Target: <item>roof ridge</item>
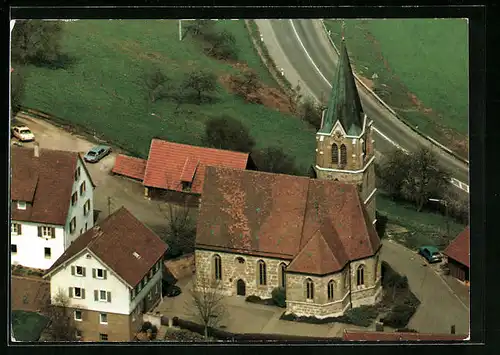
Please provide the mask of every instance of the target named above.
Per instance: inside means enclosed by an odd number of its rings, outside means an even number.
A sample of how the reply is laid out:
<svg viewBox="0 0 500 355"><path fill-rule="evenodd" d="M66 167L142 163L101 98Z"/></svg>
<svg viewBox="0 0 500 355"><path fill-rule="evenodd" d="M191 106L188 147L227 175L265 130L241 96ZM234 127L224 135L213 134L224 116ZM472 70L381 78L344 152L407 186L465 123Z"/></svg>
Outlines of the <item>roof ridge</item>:
<svg viewBox="0 0 500 355"><path fill-rule="evenodd" d="M161 139L157 138L153 138L152 141L155 140L160 142L164 144L164 143L174 145L179 145L189 147L194 147L196 148L209 150L216 151L228 152L238 154L249 156L250 154L251 153L240 152L232 150L216 148L211 147L207 147L189 144L175 142Z"/></svg>
<svg viewBox="0 0 500 355"><path fill-rule="evenodd" d="M302 225L298 248L299 246L299 253L301 249L301 245L302 245L306 246L308 242L307 240L303 245L304 236L304 228L306 223L307 209L309 198L310 193L311 181L314 179L307 178L310 180L308 180L306 196L304 203L304 207L302 215ZM315 232L311 234L311 239Z"/></svg>

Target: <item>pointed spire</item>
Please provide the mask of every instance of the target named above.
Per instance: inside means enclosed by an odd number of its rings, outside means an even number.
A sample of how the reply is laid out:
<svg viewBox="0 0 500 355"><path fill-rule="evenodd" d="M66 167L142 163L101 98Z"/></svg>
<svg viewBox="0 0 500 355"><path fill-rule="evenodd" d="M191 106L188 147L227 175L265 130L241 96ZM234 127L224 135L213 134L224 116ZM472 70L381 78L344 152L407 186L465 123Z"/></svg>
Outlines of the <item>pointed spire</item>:
<svg viewBox="0 0 500 355"><path fill-rule="evenodd" d="M330 133L335 123L339 120L348 135L357 135L361 133L363 126L363 111L356 85L345 43L344 34L344 22L342 28L342 39L339 54L339 59L336 76L332 84L332 89L329 104L323 120L323 125L320 130L321 133Z"/></svg>

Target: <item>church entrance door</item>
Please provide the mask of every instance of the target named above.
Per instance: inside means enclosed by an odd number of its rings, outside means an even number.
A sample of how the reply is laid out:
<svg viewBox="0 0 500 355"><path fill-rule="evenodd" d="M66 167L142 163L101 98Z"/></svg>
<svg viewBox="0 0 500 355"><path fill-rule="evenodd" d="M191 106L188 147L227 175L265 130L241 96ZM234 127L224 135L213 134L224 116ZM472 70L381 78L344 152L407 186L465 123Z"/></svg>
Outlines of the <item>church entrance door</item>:
<svg viewBox="0 0 500 355"><path fill-rule="evenodd" d="M245 282L241 279L240 278L237 282L237 295L244 296L245 296L246 292L246 287Z"/></svg>

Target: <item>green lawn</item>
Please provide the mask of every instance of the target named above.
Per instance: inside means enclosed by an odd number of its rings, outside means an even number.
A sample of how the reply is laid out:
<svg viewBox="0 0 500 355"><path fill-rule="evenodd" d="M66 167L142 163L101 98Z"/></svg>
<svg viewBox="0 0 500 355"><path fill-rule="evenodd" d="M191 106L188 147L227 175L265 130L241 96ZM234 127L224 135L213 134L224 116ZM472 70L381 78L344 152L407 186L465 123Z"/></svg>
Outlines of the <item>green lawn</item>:
<svg viewBox="0 0 500 355"><path fill-rule="evenodd" d="M442 249L461 232L466 226L456 223L453 219L449 218L450 237L443 237L447 232L446 218L442 214L425 211L418 213L413 205L393 201L388 197L379 192L376 200L378 212L384 215L388 218L388 225L386 231L386 235L390 235L390 237L412 249L415 249L423 245L433 245Z"/></svg>
<svg viewBox="0 0 500 355"><path fill-rule="evenodd" d="M12 311L12 324L14 335L17 341L37 341L48 322L47 318L39 314L34 312L18 311Z"/></svg>
<svg viewBox="0 0 500 355"><path fill-rule="evenodd" d="M175 113L175 104L167 99L151 104L146 97L146 91L142 85L142 74L154 65L163 69L173 82L178 82L193 68L209 69L219 76L239 70L234 65L212 59L203 54L199 43L187 37L181 42L178 38L178 22L171 20L83 20L63 23L65 34L62 45L63 51L75 59L75 63L64 69L30 68L23 105L49 113L66 121L71 124L93 129L103 138L139 157L147 158L151 137L158 137L181 143L200 145L200 139L204 131L204 124L209 118L224 114L238 118L248 126L257 143L257 149L272 145L282 147L285 152L296 158L297 163L305 169L312 163L315 149L314 130L297 118L260 105L248 104L219 86L217 94L218 101L213 104L196 105L184 104L179 112ZM273 86L277 86L255 52L243 21L218 21L217 27L229 29L236 38L239 51L239 62L243 62L256 71L263 82Z"/></svg>
<svg viewBox="0 0 500 355"><path fill-rule="evenodd" d="M349 52L357 73L371 80L374 73L379 77L374 79L375 89L389 105L414 125L418 125L423 132L441 140L446 140L441 127L452 129L460 137L468 135L468 31L466 19L396 19L384 20L345 20L345 37ZM341 30L340 20L328 20L324 23L331 31L334 42L339 43ZM410 99L409 94L414 94L421 104L417 111L416 103Z"/></svg>

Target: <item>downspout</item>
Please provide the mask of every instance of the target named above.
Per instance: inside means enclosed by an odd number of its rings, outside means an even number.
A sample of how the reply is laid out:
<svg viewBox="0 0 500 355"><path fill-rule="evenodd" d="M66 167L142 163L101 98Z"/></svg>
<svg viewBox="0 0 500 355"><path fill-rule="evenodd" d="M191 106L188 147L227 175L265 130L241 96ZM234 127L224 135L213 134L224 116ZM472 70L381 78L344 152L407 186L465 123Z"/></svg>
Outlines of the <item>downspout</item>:
<svg viewBox="0 0 500 355"><path fill-rule="evenodd" d="M352 301L352 291L351 274L351 262L349 262L349 297L350 301L351 309L353 308Z"/></svg>

